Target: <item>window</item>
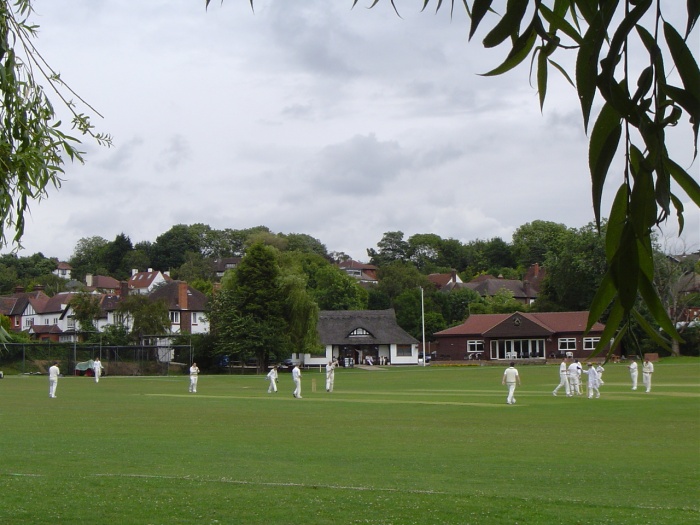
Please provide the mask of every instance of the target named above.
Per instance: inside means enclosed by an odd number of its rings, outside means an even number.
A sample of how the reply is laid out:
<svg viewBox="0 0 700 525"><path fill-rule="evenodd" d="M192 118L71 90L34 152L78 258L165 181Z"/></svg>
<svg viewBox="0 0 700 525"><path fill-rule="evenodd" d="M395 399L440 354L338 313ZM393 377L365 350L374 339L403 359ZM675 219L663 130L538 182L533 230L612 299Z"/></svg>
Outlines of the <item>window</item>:
<svg viewBox="0 0 700 525"><path fill-rule="evenodd" d="M483 352L484 350L484 341L482 340L469 340L471 341L467 341L467 351L470 352Z"/></svg>
<svg viewBox="0 0 700 525"><path fill-rule="evenodd" d="M29 327L33 326L34 322L34 319L32 318L26 318L25 321L25 327Z"/></svg>
<svg viewBox="0 0 700 525"><path fill-rule="evenodd" d="M20 318L21 317L17 316L15 318L15 326L18 327L20 326Z"/></svg>
<svg viewBox="0 0 700 525"><path fill-rule="evenodd" d="M369 332L363 328L356 328L356 329L352 331L349 335L351 337L364 337L372 335Z"/></svg>
<svg viewBox="0 0 700 525"><path fill-rule="evenodd" d="M583 339L583 349L589 351L590 351L594 350L597 344L599 343L600 339L599 337L587 337Z"/></svg>
<svg viewBox="0 0 700 525"><path fill-rule="evenodd" d="M558 345L559 351L576 350L576 338L559 338Z"/></svg>
<svg viewBox="0 0 700 525"><path fill-rule="evenodd" d="M170 319L171 323L175 324L179 324L180 322L180 312L178 311L170 311Z"/></svg>
<svg viewBox="0 0 700 525"><path fill-rule="evenodd" d="M410 345L397 345L397 349L396 353L397 357L408 357L412 356L412 346Z"/></svg>
<svg viewBox="0 0 700 525"><path fill-rule="evenodd" d="M197 314L196 312L192 312L192 323L193 325L197 324Z"/></svg>

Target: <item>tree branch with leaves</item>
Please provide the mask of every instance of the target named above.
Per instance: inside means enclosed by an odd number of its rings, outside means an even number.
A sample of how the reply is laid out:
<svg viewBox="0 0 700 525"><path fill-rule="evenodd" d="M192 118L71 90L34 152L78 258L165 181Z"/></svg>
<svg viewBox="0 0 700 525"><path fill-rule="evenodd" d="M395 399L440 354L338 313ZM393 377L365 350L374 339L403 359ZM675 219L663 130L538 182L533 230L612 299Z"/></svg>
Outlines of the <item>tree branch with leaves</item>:
<svg viewBox="0 0 700 525"><path fill-rule="evenodd" d="M55 98L67 109L72 118L71 127L82 135L90 135L98 144L110 146L113 140L109 135L96 132L88 115L78 108L82 107L95 114L100 114L69 87L45 60L32 41L37 35L38 26L31 24L29 18L33 11L31 0L1 0L0 5L0 247L12 243L20 247L25 225L24 217L31 201L45 198L50 187L60 188L62 181L63 167L65 159L82 162L84 153L78 149L81 143L79 139L71 135L57 116L50 98L42 84L46 85Z"/></svg>

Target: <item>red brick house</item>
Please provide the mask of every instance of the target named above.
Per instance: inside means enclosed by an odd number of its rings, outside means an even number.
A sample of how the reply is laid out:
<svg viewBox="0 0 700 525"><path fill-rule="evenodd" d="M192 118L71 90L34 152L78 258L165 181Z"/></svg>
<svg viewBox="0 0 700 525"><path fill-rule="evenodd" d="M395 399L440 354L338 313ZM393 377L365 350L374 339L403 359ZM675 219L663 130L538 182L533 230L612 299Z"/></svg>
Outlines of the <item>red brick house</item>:
<svg viewBox="0 0 700 525"><path fill-rule="evenodd" d="M600 323L595 323L589 333L584 334L589 312L581 312L565 312L490 314L471 315L463 324L435 333L437 348L434 352L438 359L449 360L479 359L498 360L545 359L549 357L560 357L568 354L580 359L584 359L591 355L600 338L605 327Z"/></svg>

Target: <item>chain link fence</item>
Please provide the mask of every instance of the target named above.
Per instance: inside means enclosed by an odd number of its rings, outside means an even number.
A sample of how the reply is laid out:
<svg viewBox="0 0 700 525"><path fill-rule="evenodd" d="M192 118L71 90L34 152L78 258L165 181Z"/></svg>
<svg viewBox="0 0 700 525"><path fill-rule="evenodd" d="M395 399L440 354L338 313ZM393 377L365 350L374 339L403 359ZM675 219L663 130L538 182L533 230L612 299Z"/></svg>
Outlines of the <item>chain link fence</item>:
<svg viewBox="0 0 700 525"><path fill-rule="evenodd" d="M6 368L5 374L11 373L10 369L22 374L46 374L53 362L57 361L62 375L80 375L86 372L77 368L78 363L89 361L99 357L106 375L167 375L173 373L179 374L188 369L192 359L192 345L148 346L105 346L94 344L41 342L43 343L9 343L4 345L4 350L0 348L0 363Z"/></svg>

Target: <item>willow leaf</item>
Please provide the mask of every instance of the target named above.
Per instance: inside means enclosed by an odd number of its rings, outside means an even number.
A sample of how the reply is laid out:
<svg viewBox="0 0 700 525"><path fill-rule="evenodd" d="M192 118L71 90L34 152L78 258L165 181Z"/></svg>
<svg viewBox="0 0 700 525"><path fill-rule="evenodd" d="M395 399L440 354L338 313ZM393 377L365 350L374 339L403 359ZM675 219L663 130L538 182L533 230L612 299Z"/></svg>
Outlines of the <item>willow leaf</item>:
<svg viewBox="0 0 700 525"><path fill-rule="evenodd" d="M635 309L631 312L633 316L640 326L658 345L667 350L671 350L670 349L669 341L659 334L657 330Z"/></svg>
<svg viewBox="0 0 700 525"><path fill-rule="evenodd" d="M641 274L639 281L639 292L653 318L660 327L671 337L680 341L681 337L670 318L650 280Z"/></svg>
<svg viewBox="0 0 700 525"><path fill-rule="evenodd" d="M621 241L622 233L627 215L628 188L624 183L620 185L612 204L608 221L605 238L606 258L610 264L617 248Z"/></svg>
<svg viewBox="0 0 700 525"><path fill-rule="evenodd" d="M484 47L491 48L500 44L511 36L517 36L519 33L520 25L528 7L529 0L508 0L505 14L501 19L486 36L483 41Z"/></svg>
<svg viewBox="0 0 700 525"><path fill-rule="evenodd" d="M601 203L604 186L608 171L618 147L622 130L620 114L607 102L601 110L592 130L589 145L589 168L591 176L594 213L598 222L601 216Z"/></svg>
<svg viewBox="0 0 700 525"><path fill-rule="evenodd" d="M548 71L547 69L548 65L548 61L547 57L543 52L538 53L537 76L537 80L538 92L541 110L542 112L546 96L547 88Z"/></svg>
<svg viewBox="0 0 700 525"><path fill-rule="evenodd" d="M475 0L472 9L471 24L469 33L468 40L471 40L483 18L489 10L492 4L492 0Z"/></svg>
<svg viewBox="0 0 700 525"><path fill-rule="evenodd" d="M616 293L616 289L609 271L609 269L605 274L601 282L591 303L589 310L588 322L586 328L586 333L590 330L594 323L598 321L610 304L615 299Z"/></svg>
<svg viewBox="0 0 700 525"><path fill-rule="evenodd" d="M534 45L537 36L530 26L514 43L512 48L509 54L503 63L494 69L486 73L482 74L482 76L496 76L504 73L512 69L518 65L528 56Z"/></svg>
<svg viewBox="0 0 700 525"><path fill-rule="evenodd" d="M605 327L601 335L599 344L594 351L596 354L600 351L612 340L617 340L618 336L621 340L622 330L616 338L615 335L623 321L625 312L618 300L615 300L605 325ZM611 350L612 352L619 342L611 344L610 352ZM589 325L592 326L596 320L591 321L589 316Z"/></svg>
<svg viewBox="0 0 700 525"><path fill-rule="evenodd" d="M688 18L686 30L686 39L692 31L695 24L700 16L700 0L687 0L687 10Z"/></svg>
<svg viewBox="0 0 700 525"><path fill-rule="evenodd" d="M673 178L683 190L692 200L700 208L700 185L696 179L691 176L679 165L670 158L666 158L664 161L666 167Z"/></svg>
<svg viewBox="0 0 700 525"><path fill-rule="evenodd" d="M581 45L583 41L582 35L565 19L560 15L552 11L546 6L542 4L539 9L541 15L550 25L549 31L552 33L556 31L560 31L570 38L575 41L576 44ZM562 5L566 5L563 2Z"/></svg>

